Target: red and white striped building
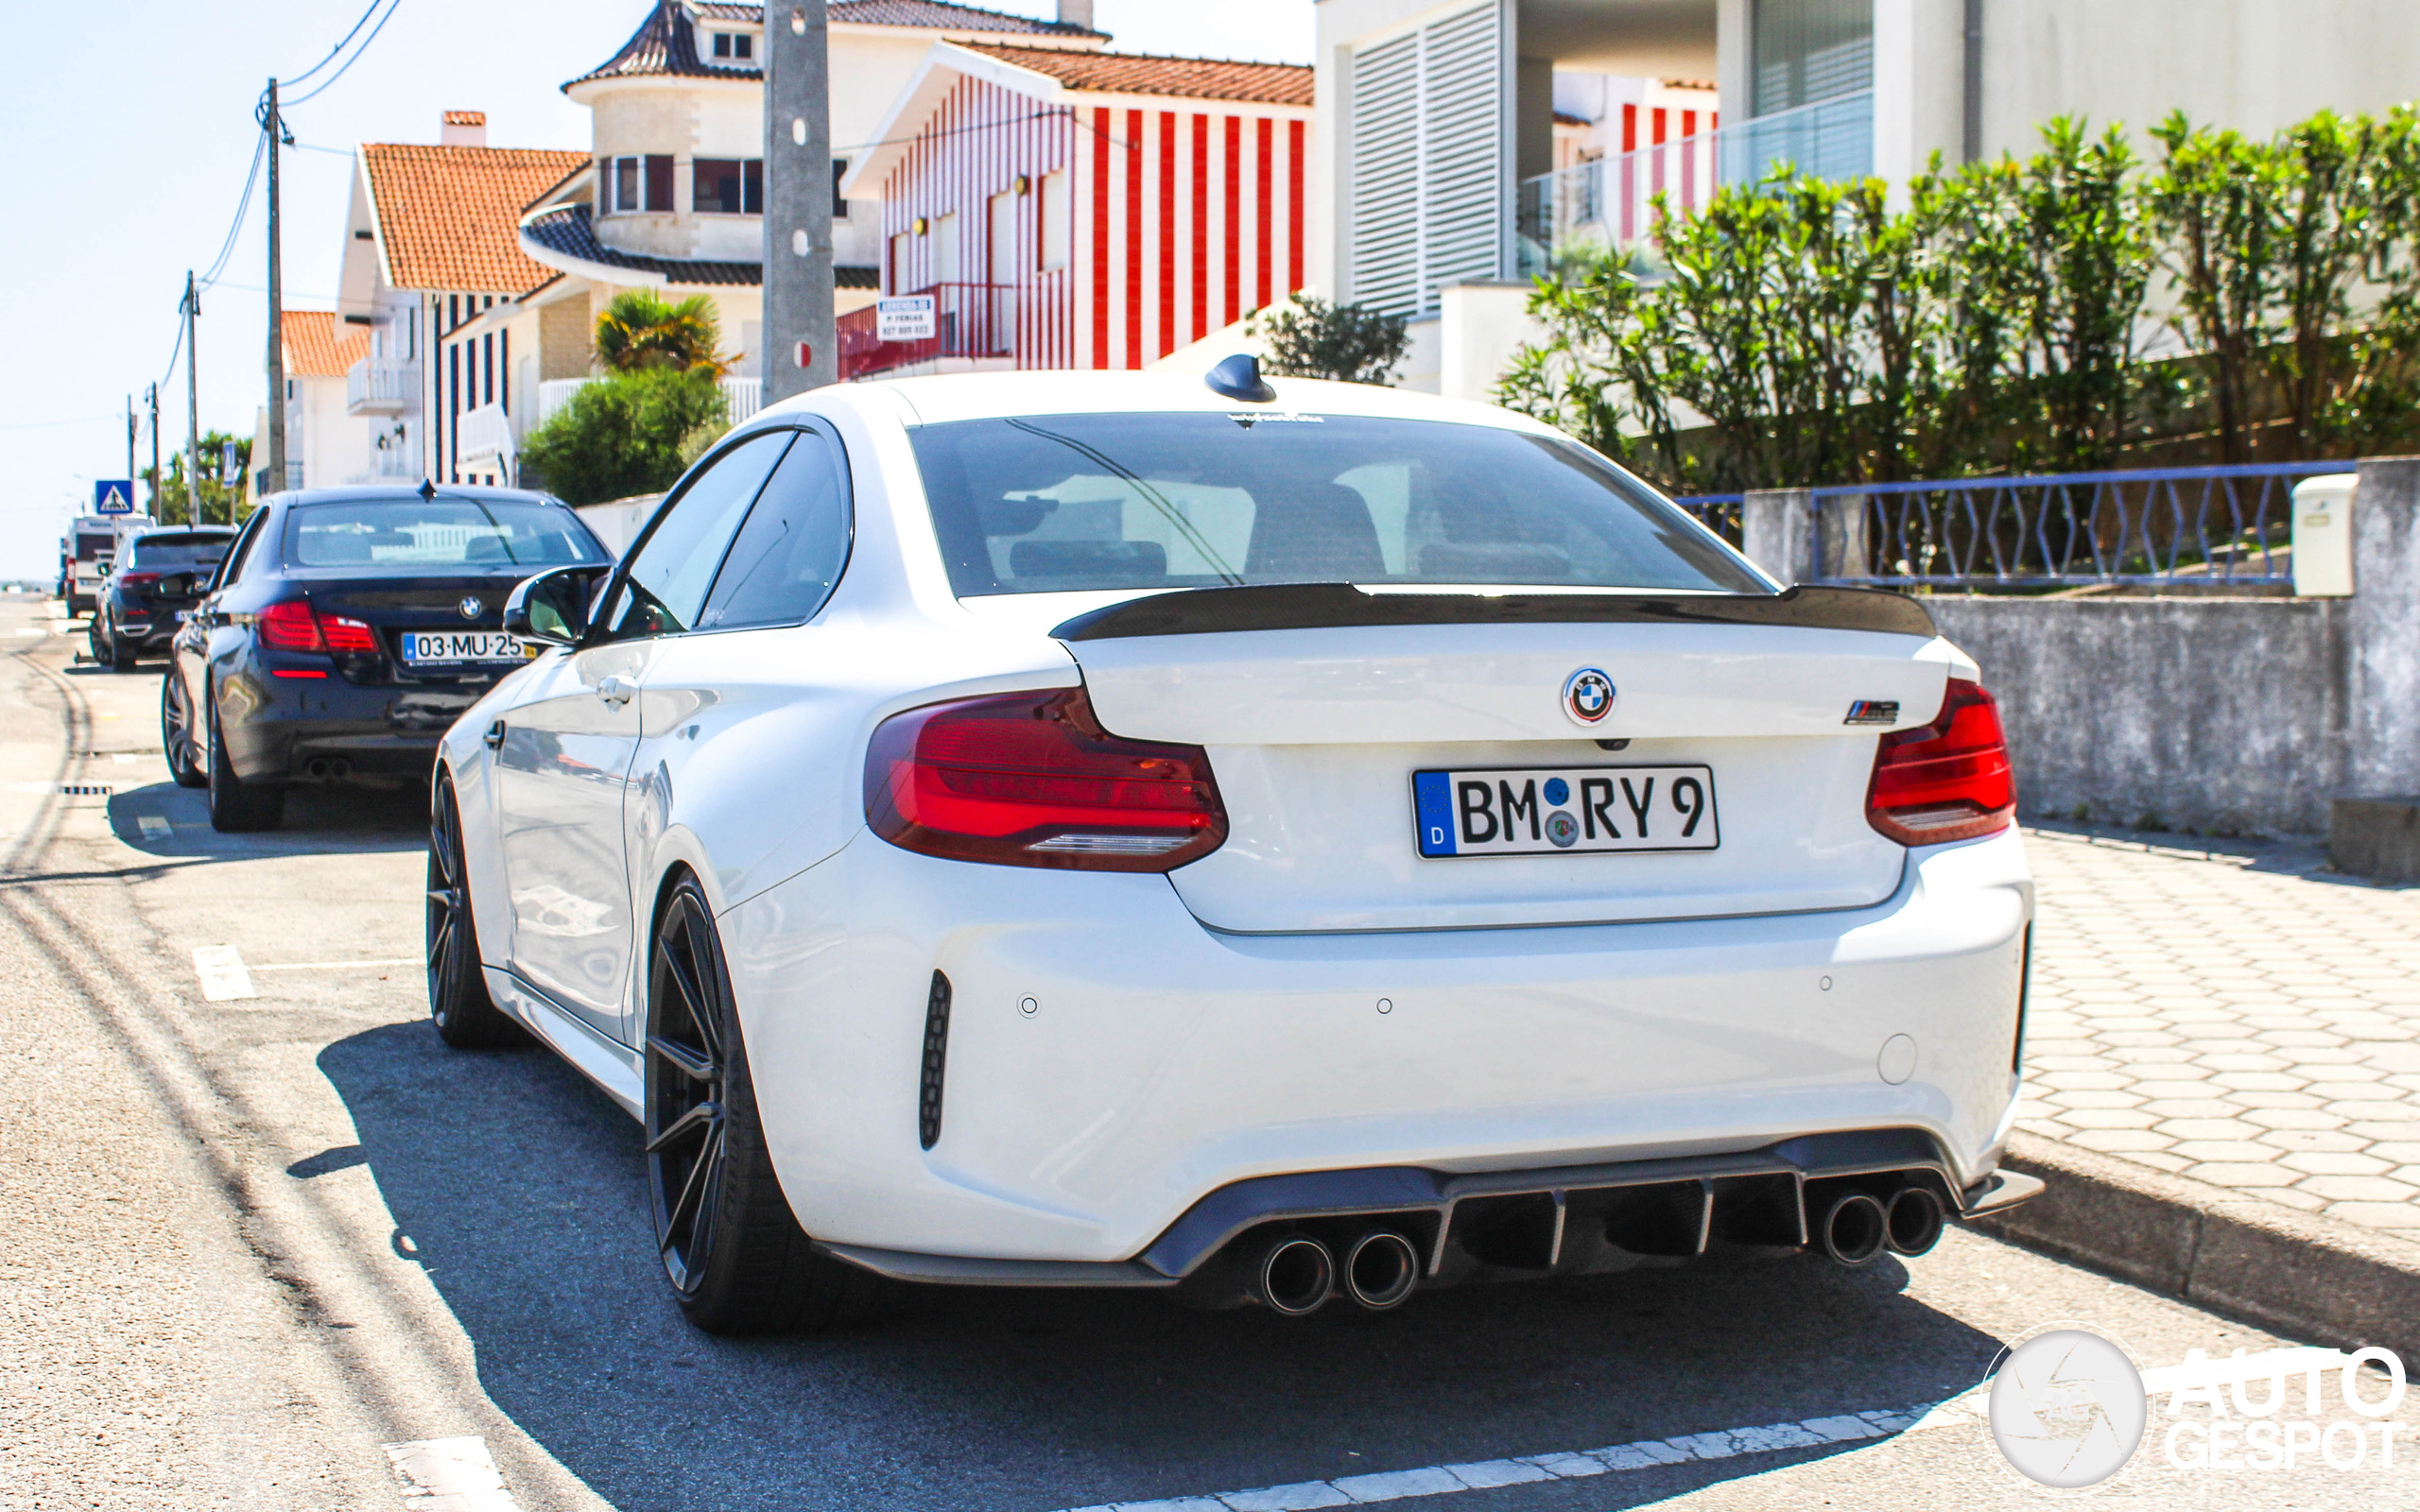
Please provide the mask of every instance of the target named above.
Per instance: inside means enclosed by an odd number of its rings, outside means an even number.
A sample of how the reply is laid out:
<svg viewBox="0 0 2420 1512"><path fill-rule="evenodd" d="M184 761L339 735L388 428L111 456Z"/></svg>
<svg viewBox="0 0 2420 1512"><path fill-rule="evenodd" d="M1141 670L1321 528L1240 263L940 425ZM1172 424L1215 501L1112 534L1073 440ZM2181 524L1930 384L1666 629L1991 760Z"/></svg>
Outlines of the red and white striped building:
<svg viewBox="0 0 2420 1512"><path fill-rule="evenodd" d="M884 294L934 294L939 324L930 340L878 342L873 310L843 318L843 376L965 367L1138 369L1212 334L1303 286L1313 72L1307 67L973 43L937 43L846 186L852 197L881 196L885 208Z"/></svg>

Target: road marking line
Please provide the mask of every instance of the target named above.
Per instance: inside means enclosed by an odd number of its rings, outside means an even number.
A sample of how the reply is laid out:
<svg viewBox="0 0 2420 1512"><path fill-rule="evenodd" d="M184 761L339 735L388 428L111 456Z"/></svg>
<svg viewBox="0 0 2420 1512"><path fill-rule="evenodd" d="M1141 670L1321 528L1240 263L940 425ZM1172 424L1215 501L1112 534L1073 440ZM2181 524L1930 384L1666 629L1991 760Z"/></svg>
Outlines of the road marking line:
<svg viewBox="0 0 2420 1512"><path fill-rule="evenodd" d="M257 994L248 970L235 946L227 944L194 948L193 956L205 1000L215 1002L255 998Z"/></svg>
<svg viewBox="0 0 2420 1512"><path fill-rule="evenodd" d="M170 821L164 816L153 815L138 816L137 822L140 833L147 837L164 838L172 834L173 827Z"/></svg>
<svg viewBox="0 0 2420 1512"><path fill-rule="evenodd" d="M47 636L50 632L46 627L21 627L16 629L14 633L20 636L36 637Z"/></svg>
<svg viewBox="0 0 2420 1512"><path fill-rule="evenodd" d="M359 968L386 968L426 964L419 957L265 964L249 966L251 971L265 971Z"/></svg>
<svg viewBox="0 0 2420 1512"><path fill-rule="evenodd" d="M1577 1479L1668 1465L1717 1461L1786 1450L1883 1438L1905 1433L1981 1422L1988 1408L1988 1386L1939 1403L1888 1411L1870 1411L1635 1442L1608 1448L1374 1473L1236 1491L1101 1504L1073 1512L1301 1512L1461 1492L1546 1480ZM2241 1361L2212 1361L2207 1371L2189 1372L2193 1382L2265 1378L2273 1370L2337 1369L2348 1357L2322 1348L2283 1348L2249 1355ZM2188 1383L2188 1374L2181 1365L2143 1372L2147 1396L2159 1397Z"/></svg>
<svg viewBox="0 0 2420 1512"><path fill-rule="evenodd" d="M405 1506L412 1512L519 1512L519 1504L510 1492L482 1438L474 1435L384 1445L400 1486Z"/></svg>

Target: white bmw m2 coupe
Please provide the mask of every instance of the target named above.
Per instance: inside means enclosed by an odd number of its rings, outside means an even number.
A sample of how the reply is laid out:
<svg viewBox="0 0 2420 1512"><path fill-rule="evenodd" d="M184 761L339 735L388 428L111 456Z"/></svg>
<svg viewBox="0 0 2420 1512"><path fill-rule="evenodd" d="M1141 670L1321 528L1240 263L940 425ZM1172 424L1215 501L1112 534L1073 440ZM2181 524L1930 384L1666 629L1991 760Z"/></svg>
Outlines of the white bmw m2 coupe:
<svg viewBox="0 0 2420 1512"><path fill-rule="evenodd" d="M2031 895L1997 712L1977 671L1909 597L1775 583L1650 487L1548 427L1501 410L1365 387L1274 380L1235 358L1201 377L1018 372L830 387L765 410L690 471L614 569L571 565L521 583L504 623L541 648L453 727L435 769L426 938L435 1027L460 1047L537 1036L643 1122L657 1239L669 1285L696 1325L717 1332L831 1326L859 1315L883 1279L940 1283L1158 1288L1197 1305L1390 1308L1425 1287L1673 1264L1708 1252L1812 1254L1848 1264L1927 1249L1945 1221L2022 1201L2040 1183L1996 1170L2019 1084Z"/></svg>

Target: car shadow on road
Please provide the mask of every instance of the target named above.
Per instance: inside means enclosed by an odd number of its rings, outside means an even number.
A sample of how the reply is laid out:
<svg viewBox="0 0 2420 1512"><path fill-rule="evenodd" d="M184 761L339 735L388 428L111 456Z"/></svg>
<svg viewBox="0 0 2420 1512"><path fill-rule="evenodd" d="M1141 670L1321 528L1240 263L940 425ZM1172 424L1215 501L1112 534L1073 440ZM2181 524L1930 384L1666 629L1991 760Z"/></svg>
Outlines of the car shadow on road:
<svg viewBox="0 0 2420 1512"><path fill-rule="evenodd" d="M246 833L221 833L211 827L206 794L162 780L112 790L108 799L109 824L119 840L136 850L164 858L244 859L281 855L388 852L424 850L428 833L427 793L414 786L383 787L351 784L298 784L288 789L284 821L278 829ZM87 779L94 783L111 784L111 769L97 766Z"/></svg>
<svg viewBox="0 0 2420 1512"><path fill-rule="evenodd" d="M729 1340L692 1331L667 1297L653 1251L636 1124L549 1052L452 1053L422 1022L377 1027L327 1046L318 1063L349 1108L360 1143L291 1167L296 1180L366 1160L399 1228L394 1248L421 1263L475 1348L482 1388L539 1443L612 1503L628 1508L1064 1508L1562 1451L1934 1400L1974 1385L1999 1342L1903 1294L1907 1273L1890 1258L1858 1273L1809 1261L1646 1272L1582 1284L1503 1286L1423 1295L1396 1313L1371 1317L1339 1306L1290 1323L1257 1310L1197 1314L1140 1294L936 1290L918 1295L890 1322L837 1336ZM1468 1495L1463 1507L1625 1507L1836 1451L1806 1450Z"/></svg>

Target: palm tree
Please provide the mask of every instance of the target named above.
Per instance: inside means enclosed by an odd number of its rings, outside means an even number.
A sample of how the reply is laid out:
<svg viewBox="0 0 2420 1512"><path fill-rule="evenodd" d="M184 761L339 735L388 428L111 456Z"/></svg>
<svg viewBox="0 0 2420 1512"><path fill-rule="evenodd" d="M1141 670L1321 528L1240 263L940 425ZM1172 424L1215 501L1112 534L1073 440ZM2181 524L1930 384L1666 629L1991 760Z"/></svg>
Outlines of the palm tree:
<svg viewBox="0 0 2420 1512"><path fill-rule="evenodd" d="M596 320L595 349L599 364L613 372L654 369L700 372L719 380L729 369L729 361L717 355L719 330L711 301L701 294L671 305L648 289L628 289L616 295Z"/></svg>

